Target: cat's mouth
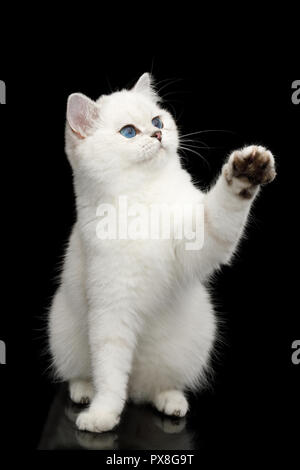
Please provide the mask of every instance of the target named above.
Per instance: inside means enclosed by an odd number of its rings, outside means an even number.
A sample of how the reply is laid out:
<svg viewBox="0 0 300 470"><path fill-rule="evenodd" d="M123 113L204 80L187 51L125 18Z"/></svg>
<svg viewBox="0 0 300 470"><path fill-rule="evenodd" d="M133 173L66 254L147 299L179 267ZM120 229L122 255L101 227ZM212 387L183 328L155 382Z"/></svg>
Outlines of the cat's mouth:
<svg viewBox="0 0 300 470"><path fill-rule="evenodd" d="M144 161L148 161L157 158L165 148L161 141L157 140L155 143L155 145L147 143L144 147L143 145L142 154L142 160Z"/></svg>

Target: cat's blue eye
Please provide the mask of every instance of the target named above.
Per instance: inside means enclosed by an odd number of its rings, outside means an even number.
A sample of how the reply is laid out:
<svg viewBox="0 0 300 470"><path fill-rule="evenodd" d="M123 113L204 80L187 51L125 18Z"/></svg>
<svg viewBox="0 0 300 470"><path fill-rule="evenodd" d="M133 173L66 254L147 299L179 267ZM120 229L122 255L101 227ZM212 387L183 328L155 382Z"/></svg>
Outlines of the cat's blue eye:
<svg viewBox="0 0 300 470"><path fill-rule="evenodd" d="M156 117L152 119L152 122L153 126L158 127L156 128L162 129L163 125L163 124L160 118L158 117Z"/></svg>
<svg viewBox="0 0 300 470"><path fill-rule="evenodd" d="M120 131L120 132L124 137L128 138L132 138L136 136L136 131L134 127L130 125L126 125L128 126L124 126Z"/></svg>

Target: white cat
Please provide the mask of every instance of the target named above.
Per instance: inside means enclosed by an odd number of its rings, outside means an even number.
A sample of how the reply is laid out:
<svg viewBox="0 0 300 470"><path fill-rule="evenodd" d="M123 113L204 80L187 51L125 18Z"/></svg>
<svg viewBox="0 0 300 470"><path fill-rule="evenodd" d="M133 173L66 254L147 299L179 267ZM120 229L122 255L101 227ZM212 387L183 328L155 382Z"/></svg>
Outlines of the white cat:
<svg viewBox="0 0 300 470"><path fill-rule="evenodd" d="M77 403L90 403L90 407L79 414L77 422L78 429L99 432L108 431L118 424L127 397L137 403L148 402L167 415L185 416L188 407L185 391L194 390L203 384L216 334L216 320L209 295L203 283L221 264L229 263L241 237L251 205L259 190L260 185L272 181L275 176L274 159L271 152L260 146L251 146L231 154L213 188L204 194L194 186L189 175L181 166L178 154L179 137L176 125L171 115L160 104L148 74L143 74L132 90L123 90L93 101L81 94L72 94L67 102L66 151L73 170L77 210L77 221L73 228L66 254L60 286L53 300L49 322L50 347L57 376L69 382L71 400ZM96 235L98 221L97 208L102 202L116 206L119 195L125 195L131 203L139 203L147 207L152 204L204 204L204 246L199 250L185 250L185 240L177 240L174 236L167 240L100 240Z"/></svg>

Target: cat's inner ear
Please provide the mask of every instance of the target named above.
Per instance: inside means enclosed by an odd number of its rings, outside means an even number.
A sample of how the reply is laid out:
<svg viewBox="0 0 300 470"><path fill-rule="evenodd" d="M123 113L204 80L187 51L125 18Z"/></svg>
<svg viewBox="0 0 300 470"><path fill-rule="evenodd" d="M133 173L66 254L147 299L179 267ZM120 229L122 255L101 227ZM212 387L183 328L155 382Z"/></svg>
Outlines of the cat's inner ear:
<svg viewBox="0 0 300 470"><path fill-rule="evenodd" d="M142 93L153 99L157 100L158 98L153 87L153 81L152 76L148 73L144 73L138 80L134 86L133 91L137 92Z"/></svg>
<svg viewBox="0 0 300 470"><path fill-rule="evenodd" d="M94 128L95 122L99 116L99 108L96 103L84 95L79 93L74 93L69 96L67 106L67 120L73 132L78 135L79 138L84 138L91 134L92 129Z"/></svg>

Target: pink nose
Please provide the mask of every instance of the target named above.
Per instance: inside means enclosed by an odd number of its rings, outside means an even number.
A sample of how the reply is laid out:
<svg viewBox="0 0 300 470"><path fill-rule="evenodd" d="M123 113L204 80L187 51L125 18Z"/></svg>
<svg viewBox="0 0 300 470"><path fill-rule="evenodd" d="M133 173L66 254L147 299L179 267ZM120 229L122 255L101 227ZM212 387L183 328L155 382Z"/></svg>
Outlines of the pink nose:
<svg viewBox="0 0 300 470"><path fill-rule="evenodd" d="M157 131L153 133L152 136L152 137L156 137L161 143L162 137L162 133L161 131Z"/></svg>

